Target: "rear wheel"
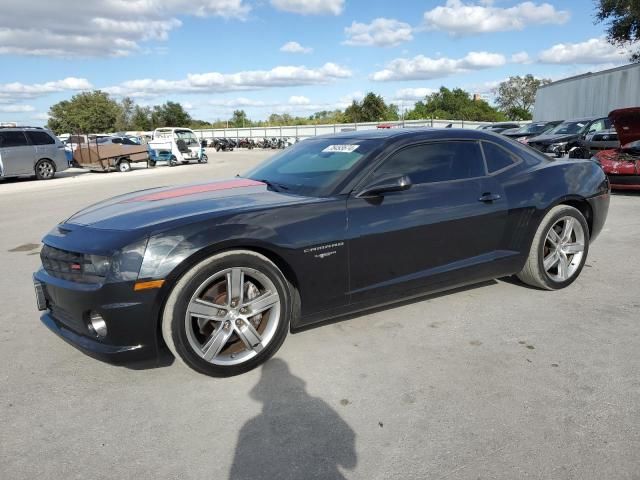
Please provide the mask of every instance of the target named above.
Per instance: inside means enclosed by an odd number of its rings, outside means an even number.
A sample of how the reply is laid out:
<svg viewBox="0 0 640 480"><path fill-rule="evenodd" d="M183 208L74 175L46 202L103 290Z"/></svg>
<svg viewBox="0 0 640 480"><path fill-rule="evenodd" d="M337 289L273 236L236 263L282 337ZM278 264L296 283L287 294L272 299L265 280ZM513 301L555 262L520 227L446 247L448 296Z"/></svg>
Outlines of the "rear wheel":
<svg viewBox="0 0 640 480"><path fill-rule="evenodd" d="M206 154L202 154L199 160L198 159L199 163L208 163L208 156Z"/></svg>
<svg viewBox="0 0 640 480"><path fill-rule="evenodd" d="M118 163L117 167L119 172L123 172L123 173L131 171L131 165L129 161L125 159L121 159Z"/></svg>
<svg viewBox="0 0 640 480"><path fill-rule="evenodd" d="M559 205L550 210L542 221L535 235L527 262L517 277L524 282L538 288L549 290L558 290L566 287L575 281L579 275L586 261L589 247L589 231L587 223L581 212L575 208L567 205Z"/></svg>
<svg viewBox="0 0 640 480"><path fill-rule="evenodd" d="M38 180L47 180L52 179L55 175L56 170L55 166L51 160L47 159L42 159L37 162L35 169L35 175Z"/></svg>
<svg viewBox="0 0 640 480"><path fill-rule="evenodd" d="M266 361L279 349L288 332L291 300L289 284L280 270L266 257L250 251L234 251L216 255L194 266L175 285L165 305L162 321L162 332L164 340L174 355L196 371L210 376L221 377L236 375L252 369Z"/></svg>
<svg viewBox="0 0 640 480"><path fill-rule="evenodd" d="M178 162L177 158L175 155L171 155L171 156L169 160L169 166L172 167L177 166Z"/></svg>

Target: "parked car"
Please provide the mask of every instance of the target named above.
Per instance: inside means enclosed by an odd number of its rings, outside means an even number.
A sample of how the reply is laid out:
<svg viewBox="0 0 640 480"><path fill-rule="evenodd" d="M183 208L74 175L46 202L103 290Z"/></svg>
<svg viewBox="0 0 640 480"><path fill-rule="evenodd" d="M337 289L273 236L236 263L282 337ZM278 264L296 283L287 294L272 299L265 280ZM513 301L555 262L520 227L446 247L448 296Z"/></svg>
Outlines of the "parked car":
<svg viewBox="0 0 640 480"><path fill-rule="evenodd" d="M578 141L578 147L574 147L569 153L570 158L590 158L599 151L604 150L617 149L620 145L615 128L611 128L598 132L593 132L586 135L585 138Z"/></svg>
<svg viewBox="0 0 640 480"><path fill-rule="evenodd" d="M612 111L609 115L609 119L613 122L621 147L614 149L598 151L593 158L599 163L611 182L611 188L625 190L640 190L640 107Z"/></svg>
<svg viewBox="0 0 640 480"><path fill-rule="evenodd" d="M563 122L561 121L550 121L552 122L543 121L541 122L533 122L520 127L503 131L501 134L508 137L523 143L527 143L529 138L544 134Z"/></svg>
<svg viewBox="0 0 640 480"><path fill-rule="evenodd" d="M519 128L520 124L516 122L498 122L478 127L478 129L492 132L496 133L500 133L508 129Z"/></svg>
<svg viewBox="0 0 640 480"><path fill-rule="evenodd" d="M565 121L549 131L529 139L528 145L543 153L558 157L562 157L575 147L579 147L579 143L587 134L601 131L610 128L611 125L606 117L597 117L571 120Z"/></svg>
<svg viewBox="0 0 640 480"><path fill-rule="evenodd" d="M243 373L263 363L278 350L290 330L295 331L332 318L432 292L514 274L532 286L550 291L567 287L579 277L592 242L603 228L609 207L609 185L603 170L593 161L556 162L510 139L476 130L450 129L392 129L351 132L309 139L295 145L238 178L186 186L157 188L119 196L82 210L58 225L43 240L42 267L34 276L38 304L45 325L76 347L105 360L124 362L157 358L164 346L193 369L212 376L228 376Z"/></svg>
<svg viewBox="0 0 640 480"><path fill-rule="evenodd" d="M4 178L33 175L40 180L47 180L53 178L57 172L65 171L68 167L68 163L65 153L64 144L49 130L37 127L0 127L0 177Z"/></svg>

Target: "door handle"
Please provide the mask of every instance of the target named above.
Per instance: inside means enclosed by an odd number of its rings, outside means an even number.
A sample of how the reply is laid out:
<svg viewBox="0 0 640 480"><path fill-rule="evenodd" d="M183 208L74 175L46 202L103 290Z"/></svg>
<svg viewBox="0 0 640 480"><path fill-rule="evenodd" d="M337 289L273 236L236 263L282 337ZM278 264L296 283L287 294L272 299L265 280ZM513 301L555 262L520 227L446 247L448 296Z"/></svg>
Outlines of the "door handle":
<svg viewBox="0 0 640 480"><path fill-rule="evenodd" d="M479 199L479 201L487 203L490 203L498 200L502 197L498 194L494 194L487 192L489 193L484 193Z"/></svg>

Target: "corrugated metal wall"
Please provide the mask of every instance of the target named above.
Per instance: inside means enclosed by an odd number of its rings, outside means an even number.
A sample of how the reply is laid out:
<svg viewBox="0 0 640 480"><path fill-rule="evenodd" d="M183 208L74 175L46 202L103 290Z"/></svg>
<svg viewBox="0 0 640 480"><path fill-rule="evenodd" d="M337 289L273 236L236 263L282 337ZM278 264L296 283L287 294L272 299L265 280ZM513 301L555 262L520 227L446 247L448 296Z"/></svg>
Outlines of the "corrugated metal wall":
<svg viewBox="0 0 640 480"><path fill-rule="evenodd" d="M640 106L640 64L636 64L602 72L582 76L553 83L539 89L537 93L533 116L535 120L563 120L594 116L605 116L613 109Z"/></svg>

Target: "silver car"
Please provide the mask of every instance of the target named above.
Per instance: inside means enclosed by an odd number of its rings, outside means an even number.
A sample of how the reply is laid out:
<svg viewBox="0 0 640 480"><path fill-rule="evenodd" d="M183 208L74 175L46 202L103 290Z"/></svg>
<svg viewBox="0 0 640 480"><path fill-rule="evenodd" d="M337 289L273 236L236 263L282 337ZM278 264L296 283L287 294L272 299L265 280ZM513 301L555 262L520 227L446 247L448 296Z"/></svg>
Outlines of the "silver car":
<svg viewBox="0 0 640 480"><path fill-rule="evenodd" d="M35 175L37 179L44 180L53 178L55 174L68 168L68 163L65 153L64 146L54 134L48 130L36 127L1 127L0 132L0 178Z"/></svg>

